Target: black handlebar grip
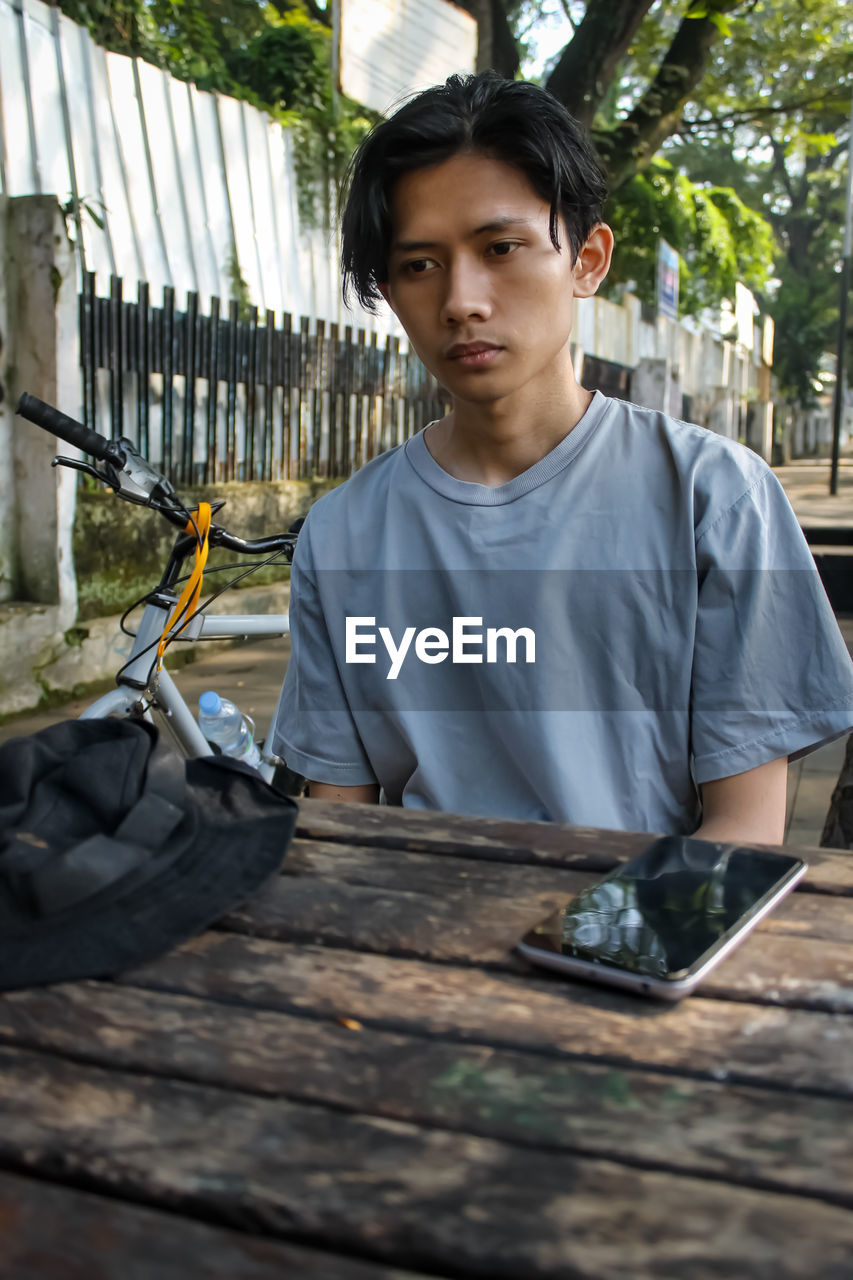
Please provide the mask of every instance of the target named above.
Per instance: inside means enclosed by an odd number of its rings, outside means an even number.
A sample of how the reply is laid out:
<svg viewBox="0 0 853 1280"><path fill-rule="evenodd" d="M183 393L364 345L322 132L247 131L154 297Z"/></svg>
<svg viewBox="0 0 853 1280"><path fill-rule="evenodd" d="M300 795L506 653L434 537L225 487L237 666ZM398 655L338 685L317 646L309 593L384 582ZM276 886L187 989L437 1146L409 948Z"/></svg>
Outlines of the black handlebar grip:
<svg viewBox="0 0 853 1280"><path fill-rule="evenodd" d="M18 414L93 457L102 460L116 458L116 448L115 444L78 421L64 414L54 407L25 392L20 398L16 410Z"/></svg>

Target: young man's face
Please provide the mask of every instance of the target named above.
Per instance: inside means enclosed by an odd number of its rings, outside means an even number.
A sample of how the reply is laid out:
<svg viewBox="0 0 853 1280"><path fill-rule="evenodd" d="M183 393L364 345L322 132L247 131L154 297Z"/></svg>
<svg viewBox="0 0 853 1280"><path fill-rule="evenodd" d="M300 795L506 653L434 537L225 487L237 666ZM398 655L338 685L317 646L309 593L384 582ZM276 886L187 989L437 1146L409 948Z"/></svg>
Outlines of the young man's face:
<svg viewBox="0 0 853 1280"><path fill-rule="evenodd" d="M521 170L478 153L461 153L442 163L409 173L397 181L391 199L392 238L388 259L388 279L380 289L402 324L421 360L455 399L483 405L513 396L536 379L538 395L573 378L568 343L572 328L574 297L593 295L609 266L613 235L602 223L596 228L573 266L565 226L559 225L560 253L554 248L549 235L549 205L538 196Z"/></svg>

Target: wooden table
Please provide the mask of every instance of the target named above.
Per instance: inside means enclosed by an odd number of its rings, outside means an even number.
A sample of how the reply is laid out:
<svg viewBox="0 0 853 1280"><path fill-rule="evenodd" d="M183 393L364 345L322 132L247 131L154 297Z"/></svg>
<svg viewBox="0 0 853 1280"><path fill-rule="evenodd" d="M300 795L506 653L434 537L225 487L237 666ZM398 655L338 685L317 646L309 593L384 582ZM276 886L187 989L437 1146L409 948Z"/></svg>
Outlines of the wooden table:
<svg viewBox="0 0 853 1280"><path fill-rule="evenodd" d="M675 1008L530 971L512 952L514 942L546 910L643 845L645 837L305 801L296 838L276 883L216 929L115 982L79 982L0 998L0 1276L17 1280L258 1280L286 1275L314 1280L402 1280L406 1277L716 1278L845 1277L853 1268L853 854L814 850L808 878L692 997Z"/></svg>

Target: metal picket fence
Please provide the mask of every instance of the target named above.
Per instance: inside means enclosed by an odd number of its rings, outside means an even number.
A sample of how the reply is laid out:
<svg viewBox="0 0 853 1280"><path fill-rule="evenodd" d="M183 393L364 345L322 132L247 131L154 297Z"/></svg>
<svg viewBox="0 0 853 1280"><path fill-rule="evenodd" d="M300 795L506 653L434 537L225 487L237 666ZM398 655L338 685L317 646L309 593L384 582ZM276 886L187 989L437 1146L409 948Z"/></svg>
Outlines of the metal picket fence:
<svg viewBox="0 0 853 1280"><path fill-rule="evenodd" d="M96 296L94 273L85 273L79 302L85 424L107 435L126 435L177 484L347 476L374 456L401 442L448 408L445 394L414 353L403 349L397 337L381 341L376 334L315 320L284 313L278 326L275 313L230 302L225 315L219 298L212 298L209 315L200 315L198 294L187 294L185 311L176 310L174 288L165 287L161 306L152 306L147 283L139 282L136 301L124 300L122 278L112 277L109 297Z"/></svg>

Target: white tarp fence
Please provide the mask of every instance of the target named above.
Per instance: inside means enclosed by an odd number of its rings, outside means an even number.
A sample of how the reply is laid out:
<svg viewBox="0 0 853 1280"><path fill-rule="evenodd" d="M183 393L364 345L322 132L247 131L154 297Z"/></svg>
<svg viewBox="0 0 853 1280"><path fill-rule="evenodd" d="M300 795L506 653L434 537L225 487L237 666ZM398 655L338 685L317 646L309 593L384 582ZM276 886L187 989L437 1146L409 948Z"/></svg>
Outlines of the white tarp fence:
<svg viewBox="0 0 853 1280"><path fill-rule="evenodd" d="M264 113L241 101L201 91L142 61L102 50L83 29L40 0L0 0L0 193L8 195L56 194L62 204L76 199L90 205L104 224L101 230L87 212L81 212L86 267L97 272L98 293L107 294L110 274L125 277L127 297L138 279L149 281L152 299L159 302L163 285L174 285L181 305L186 291L197 291L205 312L211 295L231 297L234 261L259 309L318 317L382 332L389 330L387 315L380 318L342 308L335 237L299 226L292 141L287 130Z"/></svg>

